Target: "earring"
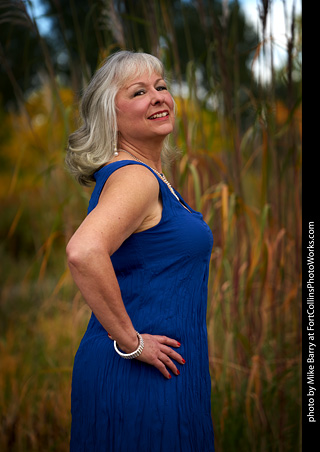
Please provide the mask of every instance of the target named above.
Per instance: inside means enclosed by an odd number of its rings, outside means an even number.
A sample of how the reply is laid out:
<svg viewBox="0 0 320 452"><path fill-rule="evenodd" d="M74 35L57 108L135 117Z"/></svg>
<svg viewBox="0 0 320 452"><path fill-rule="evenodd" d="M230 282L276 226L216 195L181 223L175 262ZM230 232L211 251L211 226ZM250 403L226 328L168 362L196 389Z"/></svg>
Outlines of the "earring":
<svg viewBox="0 0 320 452"><path fill-rule="evenodd" d="M116 158L119 154L117 148L117 143L115 140L114 147L114 155Z"/></svg>

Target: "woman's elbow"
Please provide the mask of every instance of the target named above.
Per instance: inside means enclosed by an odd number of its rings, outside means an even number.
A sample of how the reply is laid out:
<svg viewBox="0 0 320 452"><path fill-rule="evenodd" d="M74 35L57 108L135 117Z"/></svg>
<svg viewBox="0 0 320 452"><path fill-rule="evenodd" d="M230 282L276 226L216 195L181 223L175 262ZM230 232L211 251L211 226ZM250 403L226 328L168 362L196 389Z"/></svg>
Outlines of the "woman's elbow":
<svg viewBox="0 0 320 452"><path fill-rule="evenodd" d="M78 242L73 239L71 239L68 243L66 249L66 251L67 261L70 268L78 267L82 265L83 263L87 261L88 257L89 249L87 249L80 243L76 243Z"/></svg>
<svg viewBox="0 0 320 452"><path fill-rule="evenodd" d="M66 250L67 261L70 268L76 268L80 269L92 265L93 259L99 257L101 253L106 254L103 251L103 247L99 246L99 244L91 241L87 242L86 240L79 240L72 237L67 245Z"/></svg>

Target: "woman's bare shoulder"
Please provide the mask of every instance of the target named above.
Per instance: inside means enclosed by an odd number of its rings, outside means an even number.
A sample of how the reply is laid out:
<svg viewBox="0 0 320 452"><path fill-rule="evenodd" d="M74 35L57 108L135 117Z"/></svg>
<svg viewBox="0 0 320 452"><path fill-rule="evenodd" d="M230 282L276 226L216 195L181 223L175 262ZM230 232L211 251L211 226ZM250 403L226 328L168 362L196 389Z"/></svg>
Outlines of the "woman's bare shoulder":
<svg viewBox="0 0 320 452"><path fill-rule="evenodd" d="M110 175L103 189L102 194L115 190L121 193L122 192L130 196L139 193L145 193L148 197L151 195L158 196L159 192L159 183L154 173L150 169L143 165L134 162L134 164L126 165L119 168Z"/></svg>

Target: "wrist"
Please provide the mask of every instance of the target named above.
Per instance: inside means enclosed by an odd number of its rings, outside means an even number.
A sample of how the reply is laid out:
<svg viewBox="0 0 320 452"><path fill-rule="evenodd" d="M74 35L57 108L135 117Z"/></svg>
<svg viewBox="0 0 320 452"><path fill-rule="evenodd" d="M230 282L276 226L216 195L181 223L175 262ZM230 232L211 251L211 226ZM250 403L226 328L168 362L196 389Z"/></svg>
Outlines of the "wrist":
<svg viewBox="0 0 320 452"><path fill-rule="evenodd" d="M117 345L120 350L121 351L127 354L134 352L139 346L140 342L136 331L134 330L132 335L131 333L129 338L128 335L125 340L117 340Z"/></svg>
<svg viewBox="0 0 320 452"><path fill-rule="evenodd" d="M127 354L134 352L138 347L139 345L139 340L137 336L136 337L133 343L128 344L124 345L117 342L118 348L121 351Z"/></svg>
<svg viewBox="0 0 320 452"><path fill-rule="evenodd" d="M118 355L119 354L122 358L127 359L133 359L138 357L142 353L144 346L144 342L142 337L137 331L136 333L138 341L138 345L135 350L131 351L133 352L125 353L119 349L119 347L116 341L114 341L114 348Z"/></svg>

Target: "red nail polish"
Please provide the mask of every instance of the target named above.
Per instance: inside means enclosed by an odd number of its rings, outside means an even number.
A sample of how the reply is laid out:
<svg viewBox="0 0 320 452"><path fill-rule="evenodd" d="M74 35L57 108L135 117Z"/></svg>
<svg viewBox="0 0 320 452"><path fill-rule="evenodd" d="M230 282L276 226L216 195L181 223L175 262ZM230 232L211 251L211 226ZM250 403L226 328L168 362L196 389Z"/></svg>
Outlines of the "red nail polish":
<svg viewBox="0 0 320 452"><path fill-rule="evenodd" d="M171 379L172 378L170 374L168 377L168 379Z"/></svg>
<svg viewBox="0 0 320 452"><path fill-rule="evenodd" d="M180 375L180 371L178 369L177 371L177 375Z"/></svg>
<svg viewBox="0 0 320 452"><path fill-rule="evenodd" d="M182 358L182 362L184 365L186 361L183 359Z"/></svg>
<svg viewBox="0 0 320 452"><path fill-rule="evenodd" d="M177 342L179 348L181 345L181 343Z"/></svg>

